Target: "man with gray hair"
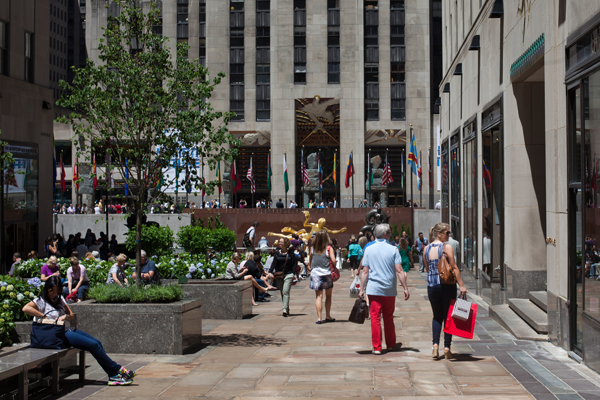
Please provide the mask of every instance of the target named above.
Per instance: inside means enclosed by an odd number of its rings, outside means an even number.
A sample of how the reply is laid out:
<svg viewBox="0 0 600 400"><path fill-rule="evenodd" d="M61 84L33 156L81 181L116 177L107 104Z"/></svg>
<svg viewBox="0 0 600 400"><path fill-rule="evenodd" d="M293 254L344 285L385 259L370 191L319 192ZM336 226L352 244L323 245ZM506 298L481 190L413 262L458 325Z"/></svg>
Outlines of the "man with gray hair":
<svg viewBox="0 0 600 400"><path fill-rule="evenodd" d="M142 282L147 284L154 283L160 283L158 271L156 267L154 262L148 259L147 254L144 250L141 250L141 273L140 275ZM134 280L136 279L136 275L135 271L132 275L132 279Z"/></svg>
<svg viewBox="0 0 600 400"><path fill-rule="evenodd" d="M395 308L395 301L397 293L397 278L404 288L405 301L409 299L410 295L406 281L406 274L402 267L402 260L397 248L389 244L391 232L389 224L380 224L373 230L376 241L365 250L362 261L361 288L359 294L361 298L365 295L363 289L367 284L367 291L370 307L371 331L372 336L373 354L381 354L382 346L381 316L383 316L387 351L398 350L402 344L396 342L396 336L393 315Z"/></svg>

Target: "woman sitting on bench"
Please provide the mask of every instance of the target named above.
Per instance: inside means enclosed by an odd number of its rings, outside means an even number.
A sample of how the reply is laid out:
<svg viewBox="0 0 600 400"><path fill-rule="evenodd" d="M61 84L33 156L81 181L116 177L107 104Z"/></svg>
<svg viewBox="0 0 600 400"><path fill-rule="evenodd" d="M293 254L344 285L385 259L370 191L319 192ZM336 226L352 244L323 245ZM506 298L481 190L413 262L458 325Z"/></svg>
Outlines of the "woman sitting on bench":
<svg viewBox="0 0 600 400"><path fill-rule="evenodd" d="M50 276L46 281L41 294L23 307L22 311L31 316L35 317L36 321L46 318L54 320L64 321L67 344L72 347L89 352L97 360L100 365L109 376L108 385L113 386L130 385L136 373L126 369L109 358L104 350L101 342L83 331L71 328L68 321L73 319L74 315L62 296L62 286L61 279L57 276Z"/></svg>

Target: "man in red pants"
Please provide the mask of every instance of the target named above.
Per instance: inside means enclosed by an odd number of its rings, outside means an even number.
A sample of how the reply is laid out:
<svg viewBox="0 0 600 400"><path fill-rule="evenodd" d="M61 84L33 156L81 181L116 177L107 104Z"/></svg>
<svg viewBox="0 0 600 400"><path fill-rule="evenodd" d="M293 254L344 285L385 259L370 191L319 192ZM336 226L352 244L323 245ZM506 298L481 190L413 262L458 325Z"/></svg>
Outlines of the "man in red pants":
<svg viewBox="0 0 600 400"><path fill-rule="evenodd" d="M406 274L402 267L402 260L397 248L389 244L391 232L389 224L380 224L374 230L376 242L365 249L362 261L363 268L361 278L361 287L359 295L362 299L364 295L363 288L367 287L366 293L369 297L373 354L381 354L382 346L381 315L383 316L386 346L387 351L401 348L401 343L396 343L395 327L393 317L397 292L397 278L404 289L404 296L407 301L410 295L406 281Z"/></svg>

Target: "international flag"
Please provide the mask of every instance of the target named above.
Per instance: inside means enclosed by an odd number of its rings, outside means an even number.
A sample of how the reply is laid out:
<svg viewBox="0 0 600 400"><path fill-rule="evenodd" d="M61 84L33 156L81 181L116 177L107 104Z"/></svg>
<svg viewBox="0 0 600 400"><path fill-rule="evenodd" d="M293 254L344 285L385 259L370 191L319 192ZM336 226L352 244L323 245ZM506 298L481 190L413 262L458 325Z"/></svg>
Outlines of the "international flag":
<svg viewBox="0 0 600 400"><path fill-rule="evenodd" d="M96 156L94 153L93 164L93 176L94 174L93 183L93 189L95 190L97 187L98 183L96 173Z"/></svg>
<svg viewBox="0 0 600 400"><path fill-rule="evenodd" d="M73 185L76 189L77 190L79 189L79 185L78 180L79 179L78 172L78 161L76 156L75 162L73 166L73 174L72 181Z"/></svg>
<svg viewBox="0 0 600 400"><path fill-rule="evenodd" d="M57 174L57 169L56 154L56 150L54 138L53 139L53 150L54 148L53 157L53 192L54 192L56 188Z"/></svg>
<svg viewBox="0 0 600 400"><path fill-rule="evenodd" d="M404 155L405 154L401 153L401 162L400 167L401 165L401 170L400 175L401 173L401 179L400 183L401 185L401 189L404 189L404 182L405 178L404 169Z"/></svg>
<svg viewBox="0 0 600 400"><path fill-rule="evenodd" d="M217 179L219 186L219 194L223 193L222 192L222 185L220 169L220 161L218 161L217 165L216 176L217 174Z"/></svg>
<svg viewBox="0 0 600 400"><path fill-rule="evenodd" d="M14 163L12 163L5 174L5 178L6 186L13 186L18 188L18 185L16 180ZM56 172L56 167L55 170Z"/></svg>
<svg viewBox="0 0 600 400"><path fill-rule="evenodd" d="M319 180L319 190L322 191L323 189L323 171L322 166L320 162L320 157L318 154L318 162Z"/></svg>
<svg viewBox="0 0 600 400"><path fill-rule="evenodd" d="M251 185L251 193L255 193L255 183L253 171L252 166L252 156L250 160L250 165L246 176L249 181L250 181Z"/></svg>
<svg viewBox="0 0 600 400"><path fill-rule="evenodd" d="M371 164L370 151L368 154L367 165L368 163L368 190L371 191L372 186L374 178L373 176L373 172L371 168Z"/></svg>
<svg viewBox="0 0 600 400"><path fill-rule="evenodd" d="M62 157L62 153L60 157L61 176L61 185L62 193L64 193L66 189L66 179L65 181L66 176L63 162Z"/></svg>
<svg viewBox="0 0 600 400"><path fill-rule="evenodd" d="M491 188L491 175L489 169L488 169L486 164L484 160L483 163L483 178L485 182L485 184L487 188Z"/></svg>
<svg viewBox="0 0 600 400"><path fill-rule="evenodd" d="M336 157L337 153L334 153L334 157L333 172L333 179L334 185L337 189L337 184L336 167Z"/></svg>
<svg viewBox="0 0 600 400"><path fill-rule="evenodd" d="M304 163L303 154L303 148L301 151L301 174L303 181L304 185L306 185L310 184L310 180L308 174L307 169Z"/></svg>
<svg viewBox="0 0 600 400"><path fill-rule="evenodd" d="M434 189L433 188L433 171L432 167L431 160L430 152L428 150L428 154L429 172L429 178L430 188Z"/></svg>
<svg viewBox="0 0 600 400"><path fill-rule="evenodd" d="M270 153L269 153L267 162L268 166L267 177L267 186L269 191L273 190L272 189L271 187L272 171L270 161Z"/></svg>
<svg viewBox="0 0 600 400"><path fill-rule="evenodd" d="M288 173L287 167L286 154L284 153L283 163L283 167L284 175L283 173L285 190L286 194L289 190L289 186Z"/></svg>
<svg viewBox="0 0 600 400"><path fill-rule="evenodd" d="M345 186L347 189L350 185L350 179L355 173L355 172L353 164L352 153L350 153L348 163L345 180Z"/></svg>
<svg viewBox="0 0 600 400"><path fill-rule="evenodd" d="M188 193L188 194L192 192L192 188L190 180L191 180L190 172L189 170L189 166L186 162L186 174L185 178L186 184L186 193Z"/></svg>
<svg viewBox="0 0 600 400"><path fill-rule="evenodd" d="M418 187L419 192L422 188L422 163L420 158L418 161L418 176L417 174L418 181L417 179Z"/></svg>
<svg viewBox="0 0 600 400"><path fill-rule="evenodd" d="M125 160L125 172L124 170L125 177L124 188L125 196L128 196L129 192L128 185L129 174L127 157Z"/></svg>
<svg viewBox="0 0 600 400"><path fill-rule="evenodd" d="M384 185L388 185L394 182L393 178L390 164L388 163L387 154L386 152L385 166L384 164L384 166L382 184Z"/></svg>
<svg viewBox="0 0 600 400"><path fill-rule="evenodd" d="M234 161L233 164L232 174L233 178L233 191L235 195L242 187L241 179L240 178L237 169L236 165L236 161Z"/></svg>
<svg viewBox="0 0 600 400"><path fill-rule="evenodd" d="M412 133L411 143L409 151L408 160L408 164L412 171L412 173L418 176L418 163L419 163L418 159L416 143L414 132L414 131Z"/></svg>

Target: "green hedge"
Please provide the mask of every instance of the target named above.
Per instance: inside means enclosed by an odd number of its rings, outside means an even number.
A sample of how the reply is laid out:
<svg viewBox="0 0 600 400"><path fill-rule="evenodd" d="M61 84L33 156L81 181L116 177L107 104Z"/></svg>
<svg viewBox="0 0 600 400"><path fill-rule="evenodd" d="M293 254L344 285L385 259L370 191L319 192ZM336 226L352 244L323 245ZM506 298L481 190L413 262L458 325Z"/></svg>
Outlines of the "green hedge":
<svg viewBox="0 0 600 400"><path fill-rule="evenodd" d="M235 232L223 227L211 229L200 226L190 226L192 225L181 228L178 234L177 244L183 248L186 252L194 254L203 254L207 252L209 247L218 252L234 251L237 239Z"/></svg>
<svg viewBox="0 0 600 400"><path fill-rule="evenodd" d="M148 286L134 285L127 287L123 287L113 284L104 284L95 286L88 291L88 296L100 303L167 303L179 301L184 293L179 285L152 285Z"/></svg>
<svg viewBox="0 0 600 400"><path fill-rule="evenodd" d="M155 255L162 256L171 254L174 241L174 235L172 230L167 226L162 227L150 225L151 226L142 226L142 234L141 241L142 247L147 253L149 257ZM136 232L135 228L131 228L127 234L125 244L128 251L132 252L136 252Z"/></svg>

